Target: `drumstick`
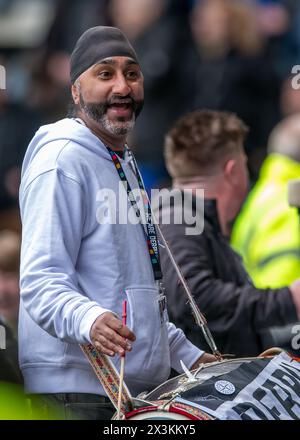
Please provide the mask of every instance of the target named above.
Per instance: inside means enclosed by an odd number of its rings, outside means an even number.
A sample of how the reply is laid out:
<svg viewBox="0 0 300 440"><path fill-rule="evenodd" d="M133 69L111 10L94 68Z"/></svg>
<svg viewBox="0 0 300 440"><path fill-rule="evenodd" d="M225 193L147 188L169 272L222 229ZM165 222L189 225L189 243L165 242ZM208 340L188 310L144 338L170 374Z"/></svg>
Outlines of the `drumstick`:
<svg viewBox="0 0 300 440"><path fill-rule="evenodd" d="M121 355L120 375L119 390L118 402L117 419L120 420L121 408L122 391L124 378L125 360L125 349L123 355ZM123 325L126 325L127 309L127 302L128 301L124 300L122 306L122 321Z"/></svg>

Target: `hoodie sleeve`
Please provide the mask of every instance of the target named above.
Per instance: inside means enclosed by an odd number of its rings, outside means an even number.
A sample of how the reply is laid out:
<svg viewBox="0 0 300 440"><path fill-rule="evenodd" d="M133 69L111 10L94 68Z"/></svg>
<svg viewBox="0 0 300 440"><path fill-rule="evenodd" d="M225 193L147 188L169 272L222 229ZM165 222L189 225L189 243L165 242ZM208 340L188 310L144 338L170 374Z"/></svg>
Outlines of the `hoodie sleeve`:
<svg viewBox="0 0 300 440"><path fill-rule="evenodd" d="M168 332L170 351L171 363L171 367L179 373L183 372L180 362L181 359L185 365L190 369L194 364L205 352L195 346L185 337L184 332L180 329L175 327L173 323L168 322Z"/></svg>
<svg viewBox="0 0 300 440"><path fill-rule="evenodd" d="M85 213L84 208L84 194L80 183L71 176L64 174L60 169L54 168L38 176L20 192L20 205L23 224L20 278L21 298L28 313L35 323L53 336L68 342L79 343L90 343L90 329L96 318L108 310L103 308L96 302L90 300L80 291L75 268L82 237Z"/></svg>

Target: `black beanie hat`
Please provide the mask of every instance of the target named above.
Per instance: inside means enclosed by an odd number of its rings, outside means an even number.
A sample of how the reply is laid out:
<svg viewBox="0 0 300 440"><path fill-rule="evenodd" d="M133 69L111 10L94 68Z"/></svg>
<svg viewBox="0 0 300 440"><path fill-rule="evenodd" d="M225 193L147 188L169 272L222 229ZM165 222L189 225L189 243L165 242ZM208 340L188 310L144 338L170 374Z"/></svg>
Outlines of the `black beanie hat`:
<svg viewBox="0 0 300 440"><path fill-rule="evenodd" d="M70 76L72 85L80 75L89 68L101 60L108 57L119 56L126 56L132 58L137 62L137 56L132 46L126 37L118 28L103 26L98 26L89 29L79 38L71 55Z"/></svg>

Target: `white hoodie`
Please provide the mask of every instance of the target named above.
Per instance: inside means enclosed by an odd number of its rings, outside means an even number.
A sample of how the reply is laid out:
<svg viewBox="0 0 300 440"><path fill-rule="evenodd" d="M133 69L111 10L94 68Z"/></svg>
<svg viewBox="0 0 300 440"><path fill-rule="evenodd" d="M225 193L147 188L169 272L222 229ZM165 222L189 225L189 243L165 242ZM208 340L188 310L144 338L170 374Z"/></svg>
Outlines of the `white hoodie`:
<svg viewBox="0 0 300 440"><path fill-rule="evenodd" d="M161 322L158 303L158 290L154 279L143 228L140 224L98 224L96 213L104 202L97 200L97 192L105 187L119 193L119 177L108 151L98 138L86 127L72 119L64 119L54 124L40 127L29 146L24 159L20 192L20 203L23 228L21 263L21 299L19 328L20 364L24 377L26 390L31 393L60 393L69 392L105 394L78 344L90 342L90 329L96 318L108 310L120 316L124 298L128 301L128 325L137 336L132 351L126 355L125 381L133 395L152 388L167 380L171 366L181 373L180 358L189 368L203 353L186 339L182 331L169 322L167 317ZM138 188L137 180L129 164L129 158L120 161L132 189ZM115 356L112 360L119 369L120 358Z"/></svg>

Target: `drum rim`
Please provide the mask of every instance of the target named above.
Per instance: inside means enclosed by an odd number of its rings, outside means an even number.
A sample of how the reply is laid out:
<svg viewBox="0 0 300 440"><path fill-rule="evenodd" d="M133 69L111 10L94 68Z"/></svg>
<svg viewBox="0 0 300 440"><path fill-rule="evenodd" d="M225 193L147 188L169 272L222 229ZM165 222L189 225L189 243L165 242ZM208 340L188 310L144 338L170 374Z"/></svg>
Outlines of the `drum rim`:
<svg viewBox="0 0 300 440"><path fill-rule="evenodd" d="M196 416L196 415L188 413L184 408L181 408L177 406L176 407L176 402L174 402L175 405L170 405L167 411L160 407L162 406L160 405L150 406L138 408L129 412L125 414L125 420L130 419L130 417L139 414L143 414L143 413L159 411L167 413L172 413L179 414L184 416L188 416L187 418L190 420L202 420L201 418Z"/></svg>

